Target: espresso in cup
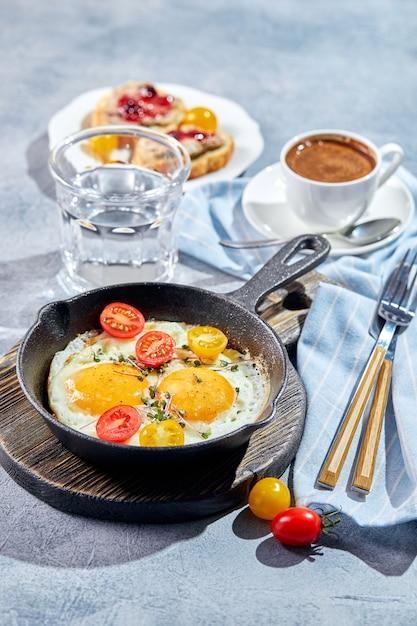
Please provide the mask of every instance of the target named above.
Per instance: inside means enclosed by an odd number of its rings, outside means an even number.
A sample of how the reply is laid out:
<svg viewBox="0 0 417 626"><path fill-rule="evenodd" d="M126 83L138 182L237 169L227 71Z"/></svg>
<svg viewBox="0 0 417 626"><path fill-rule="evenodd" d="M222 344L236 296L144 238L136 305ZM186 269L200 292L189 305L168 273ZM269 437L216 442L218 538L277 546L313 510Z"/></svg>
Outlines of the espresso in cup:
<svg viewBox="0 0 417 626"><path fill-rule="evenodd" d="M309 179L329 183L340 183L358 179L370 174L377 164L377 158L374 152L365 144L350 137L339 135L318 135L306 138L292 147L286 155L286 161L288 165L295 173Z"/></svg>
<svg viewBox="0 0 417 626"><path fill-rule="evenodd" d="M290 139L282 148L280 158L282 176L284 181L288 206L304 224L306 232L327 233L338 231L356 222L364 213L372 200L377 189L389 179L401 164L403 157L403 149L397 144L391 143L378 147L366 137L349 131L328 129L318 129L301 134Z"/></svg>

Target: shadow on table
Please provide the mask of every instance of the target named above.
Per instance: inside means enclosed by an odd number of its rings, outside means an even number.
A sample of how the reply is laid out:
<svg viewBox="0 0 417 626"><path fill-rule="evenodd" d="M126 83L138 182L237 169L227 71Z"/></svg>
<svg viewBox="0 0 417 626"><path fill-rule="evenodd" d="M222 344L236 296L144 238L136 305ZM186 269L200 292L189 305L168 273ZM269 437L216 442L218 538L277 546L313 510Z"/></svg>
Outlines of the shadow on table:
<svg viewBox="0 0 417 626"><path fill-rule="evenodd" d="M34 322L41 307L52 300L68 297L58 282L57 278L61 263L59 251L29 256L25 258L11 260L0 263L0 290L2 297L0 304L0 347L1 345L1 331L5 332L4 339L8 339L6 335L10 330L10 347L21 337L30 325ZM10 302L13 302L13 316L10 315Z"/></svg>
<svg viewBox="0 0 417 626"><path fill-rule="evenodd" d="M54 200L56 198L54 181L50 173L48 164L49 156L49 149L47 132L38 137L33 141L29 145L26 152L26 156L29 176L33 179L42 193L46 196Z"/></svg>
<svg viewBox="0 0 417 626"><path fill-rule="evenodd" d="M218 516L213 516L196 521L164 524L142 524L116 523L69 514L48 506L21 488L17 488L14 482L4 471L0 470L0 488L2 495L2 504L0 512L0 554L15 560L46 567L71 568L91 568L111 566L139 560L164 550L176 543L187 541L203 533L208 525L212 523Z"/></svg>
<svg viewBox="0 0 417 626"><path fill-rule="evenodd" d="M413 521L397 525L378 528L358 526L350 517L342 514L337 515L342 519L334 531L326 535L322 534L317 542L309 546L298 548L283 545L270 534L270 523L255 518L247 507L236 518L233 526L234 534L243 539L255 539L266 538L257 546L256 557L259 562L269 567L278 568L287 568L292 567L303 561L313 561L324 554L325 549L340 550L350 553L364 562L370 567L386 576L401 576L412 564L417 554L417 543L416 538L417 522Z"/></svg>

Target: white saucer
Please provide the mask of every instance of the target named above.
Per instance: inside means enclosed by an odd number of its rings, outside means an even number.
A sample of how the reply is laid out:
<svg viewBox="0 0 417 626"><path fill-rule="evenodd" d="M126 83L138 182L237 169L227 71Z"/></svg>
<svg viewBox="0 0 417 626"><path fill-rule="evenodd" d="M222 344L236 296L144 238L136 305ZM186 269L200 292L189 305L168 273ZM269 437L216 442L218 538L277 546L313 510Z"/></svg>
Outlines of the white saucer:
<svg viewBox="0 0 417 626"><path fill-rule="evenodd" d="M276 237L292 237L309 232L305 224L294 215L286 200L285 185L282 176L280 163L276 163L267 167L252 178L245 189L242 198L243 211L247 219L254 228L267 238ZM371 204L362 217L361 221L382 217L397 217L401 222L401 226L395 234L378 242L364 246L357 247L336 237L328 237L331 247L330 256L353 255L365 254L383 246L395 239L407 228L413 216L414 210L414 201L410 192L401 180L394 175L377 191Z"/></svg>

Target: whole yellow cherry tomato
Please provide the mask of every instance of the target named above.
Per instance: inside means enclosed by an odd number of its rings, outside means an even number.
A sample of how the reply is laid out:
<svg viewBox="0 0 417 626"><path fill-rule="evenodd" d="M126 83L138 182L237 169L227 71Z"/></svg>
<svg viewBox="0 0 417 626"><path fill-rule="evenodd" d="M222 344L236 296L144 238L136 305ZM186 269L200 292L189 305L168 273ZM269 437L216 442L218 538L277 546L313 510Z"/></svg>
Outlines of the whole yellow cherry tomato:
<svg viewBox="0 0 417 626"><path fill-rule="evenodd" d="M141 446L150 447L180 446L184 444L184 431L181 425L173 419L168 419L160 421L155 421L148 424L139 432L139 441Z"/></svg>
<svg viewBox="0 0 417 626"><path fill-rule="evenodd" d="M248 501L249 507L254 515L262 519L271 520L279 513L289 508L291 501L290 491L286 485L279 479L272 477L267 477L258 481L250 491Z"/></svg>
<svg viewBox="0 0 417 626"><path fill-rule="evenodd" d="M217 118L214 112L208 108L202 107L195 107L189 110L188 110L183 121L183 124L193 126L204 131L211 132L216 132L218 125Z"/></svg>
<svg viewBox="0 0 417 626"><path fill-rule="evenodd" d="M226 348L228 340L225 334L220 329L210 326L197 326L190 329L187 334L188 344L192 351L203 360L211 361L216 359L219 354Z"/></svg>

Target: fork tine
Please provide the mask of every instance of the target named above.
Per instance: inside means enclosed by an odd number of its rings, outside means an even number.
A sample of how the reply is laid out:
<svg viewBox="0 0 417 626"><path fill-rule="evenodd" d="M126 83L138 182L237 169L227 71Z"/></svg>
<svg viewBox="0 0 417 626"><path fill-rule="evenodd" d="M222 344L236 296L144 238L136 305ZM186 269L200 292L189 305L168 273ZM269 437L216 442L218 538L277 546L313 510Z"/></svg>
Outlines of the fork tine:
<svg viewBox="0 0 417 626"><path fill-rule="evenodd" d="M385 291L384 295L381 300L381 305L402 308L408 302L414 288L417 278L417 274L414 270L414 274L411 283L409 283L417 257L417 252L413 254L411 261L407 261L408 257L411 252L409 248L393 274Z"/></svg>
<svg viewBox="0 0 417 626"><path fill-rule="evenodd" d="M386 300L389 301L393 299L397 292L402 279L402 273L406 266L406 260L410 250L407 250L404 256L394 272L393 272L388 284L384 289L384 295Z"/></svg>
<svg viewBox="0 0 417 626"><path fill-rule="evenodd" d="M402 307L407 306L408 309L410 306L409 302L415 286L417 278L417 272L414 266L417 257L417 253L415 253L408 267L407 275L405 276L406 280L403 281L403 291L402 296L399 302L395 303L398 307ZM410 282L409 282L412 270L414 267L414 274Z"/></svg>
<svg viewBox="0 0 417 626"><path fill-rule="evenodd" d="M406 308L409 312L411 314L415 313L417 306L417 291L415 288L416 283L417 279L417 270L413 279L412 284L410 287L410 292Z"/></svg>

